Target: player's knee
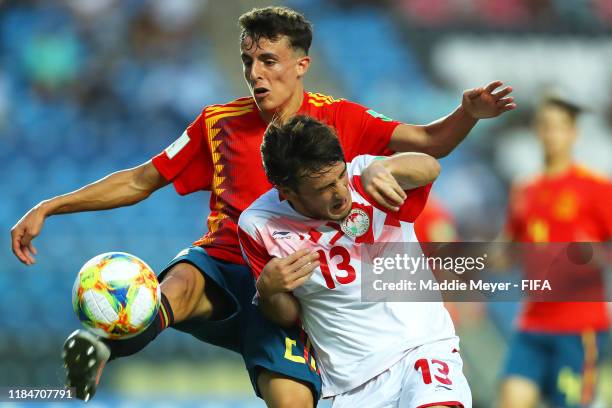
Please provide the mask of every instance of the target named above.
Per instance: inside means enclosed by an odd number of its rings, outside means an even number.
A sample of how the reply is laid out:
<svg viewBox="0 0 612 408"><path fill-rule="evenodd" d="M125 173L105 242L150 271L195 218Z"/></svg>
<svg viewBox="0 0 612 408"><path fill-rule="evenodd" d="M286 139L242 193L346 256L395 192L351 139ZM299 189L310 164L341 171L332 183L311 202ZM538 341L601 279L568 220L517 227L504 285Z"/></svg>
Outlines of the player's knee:
<svg viewBox="0 0 612 408"><path fill-rule="evenodd" d="M436 406L431 406L431 408L462 408L462 406L458 405L434 405Z"/></svg>
<svg viewBox="0 0 612 408"><path fill-rule="evenodd" d="M195 309L202 309L202 304L201 299L203 295L205 282L201 272L194 266L188 263L179 263L172 268L161 283L161 289L168 300L171 306L174 316L175 323L182 321L193 316ZM204 314L206 310L198 310Z"/></svg>
<svg viewBox="0 0 612 408"><path fill-rule="evenodd" d="M270 402L266 401L268 407L273 408L313 408L314 406L312 395L309 390L310 395L304 395L300 394L296 395L285 393L278 395Z"/></svg>
<svg viewBox="0 0 612 408"><path fill-rule="evenodd" d="M529 379L517 376L511 376L504 380L501 385L500 399L499 404L500 408L534 408L537 406L539 399L539 390L536 384Z"/></svg>

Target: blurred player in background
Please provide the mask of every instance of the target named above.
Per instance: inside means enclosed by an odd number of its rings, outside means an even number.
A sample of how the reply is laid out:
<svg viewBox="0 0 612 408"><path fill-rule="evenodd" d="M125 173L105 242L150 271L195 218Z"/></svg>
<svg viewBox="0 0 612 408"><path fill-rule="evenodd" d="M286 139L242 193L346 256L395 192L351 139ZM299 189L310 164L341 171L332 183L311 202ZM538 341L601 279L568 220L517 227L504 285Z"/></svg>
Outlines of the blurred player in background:
<svg viewBox="0 0 612 408"><path fill-rule="evenodd" d="M287 8L271 7L252 11L240 17L241 35L240 47L245 79L251 95L223 105L208 106L175 142L154 158L139 166L114 173L79 190L43 201L27 212L11 231L13 253L25 264L32 265L36 254L32 241L40 232L47 217L58 214L107 209L136 204L171 182L182 195L201 190L211 190L210 213L206 235L178 255L160 275L162 298L160 311L156 319L144 333L131 339L104 342L81 330L72 334L64 345L64 359L68 372L68 383L76 388L77 397L88 400L95 393L104 365L108 360L137 353L169 326L191 334L200 340L241 353L256 391L271 406L312 406L318 395L320 380L310 366L290 357L304 349L298 331L284 331L265 320L250 303L255 289L250 273L241 256L235 229L239 215L253 200L270 188L261 165L259 147L268 122L274 118L287 118L297 113L309 115L324 121L336 129L348 159L364 153L379 154L388 151L422 151L438 157L448 154L463 140L479 119L493 117L515 108L510 87L498 89L503 83L496 81L484 87L465 91L460 106L448 116L424 126L402 124L357 104L316 93L305 92L302 81L310 65L309 49L312 37L311 24L300 14ZM395 210L403 201L403 197L387 190L365 185L369 192L385 206ZM286 339L296 339L293 347Z"/></svg>
<svg viewBox="0 0 612 408"><path fill-rule="evenodd" d="M414 228L417 239L421 243L443 243L454 242L458 240L458 234L455 221L450 212L446 209L438 198L431 193L422 211L414 223ZM459 321L459 312L460 306L458 303L448 302L445 305L451 316L456 326ZM434 248L423 248L425 253Z"/></svg>
<svg viewBox="0 0 612 408"><path fill-rule="evenodd" d="M432 194L429 198L423 210L414 223L415 232L419 242L455 242L458 238L458 233L454 219L449 211L445 208L440 200Z"/></svg>
<svg viewBox="0 0 612 408"><path fill-rule="evenodd" d="M545 397L556 407L587 407L592 403L595 395L598 364L601 360L609 326L609 319L606 302L531 302L527 301L518 316L518 331L510 342L501 391L501 408L521 408L536 407L541 397ZM513 186L510 196L507 233L513 242L602 242L612 238L612 185L610 181L573 162L572 151L578 131L576 119L582 108L557 96L545 99L538 109L536 116L536 130L544 151L544 171L529 182ZM568 265L567 280L571 279L570 274L576 270L575 265ZM529 276L530 272L527 267L525 273Z"/></svg>
<svg viewBox="0 0 612 408"><path fill-rule="evenodd" d="M332 399L332 407L456 407L471 408L471 393L463 373L458 343L450 316L441 302L362 302L362 264L370 247L378 254L395 252L391 247L400 242L416 242L413 222L425 205L432 183L440 173L440 166L432 156L415 153L404 153L385 158L362 155L347 164L338 139L331 128L311 118L298 116L281 126L270 125L264 136L262 155L267 176L275 187L256 200L240 217L238 233L243 251L257 280L259 306L266 315L283 326L292 327L301 321L316 349L323 382L323 397ZM371 176L384 179L388 189L399 192L405 191L406 199L397 212L380 206L363 190L362 183ZM278 286L269 276L277 271L263 266L272 262L292 286L290 291ZM301 252L318 255L314 270L302 261ZM276 239L277 231L284 231L283 239Z"/></svg>

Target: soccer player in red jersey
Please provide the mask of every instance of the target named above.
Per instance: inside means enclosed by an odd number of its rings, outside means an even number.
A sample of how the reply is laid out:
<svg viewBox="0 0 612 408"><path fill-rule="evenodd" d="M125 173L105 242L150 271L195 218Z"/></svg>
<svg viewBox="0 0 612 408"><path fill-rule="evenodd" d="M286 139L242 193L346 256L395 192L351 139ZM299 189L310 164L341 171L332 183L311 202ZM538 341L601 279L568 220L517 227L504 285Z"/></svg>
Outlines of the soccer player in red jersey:
<svg viewBox="0 0 612 408"><path fill-rule="evenodd" d="M435 196L431 194L423 210L414 223L415 232L419 242L453 242L457 240L458 236L454 219L448 211Z"/></svg>
<svg viewBox="0 0 612 408"><path fill-rule="evenodd" d="M501 408L519 408L536 407L541 396L545 397L556 407L587 407L592 403L596 384L596 368L609 327L609 319L606 302L542 302L526 301L518 317L518 331L510 343L501 391ZM536 118L536 128L545 153L545 172L528 182L514 187L511 192L507 228L507 233L513 241L533 243L542 242L604 242L612 238L612 212L609 205L612 200L612 182L572 162L572 149L577 133L576 120L581 108L563 99L556 97L548 99L539 107ZM576 265L566 265L563 280L571 280L571 274L576 271ZM525 264L525 271L528 276L533 272L538 273L530 264ZM603 286L593 289L603 295Z"/></svg>
<svg viewBox="0 0 612 408"><path fill-rule="evenodd" d="M13 253L26 265L33 264L36 251L31 242L40 232L46 218L52 215L114 208L134 204L147 198L155 191L172 182L179 195L201 190L211 190L208 232L190 247L179 253L160 275L162 299L159 315L145 332L131 339L103 342L84 331L77 331L68 338L64 346L64 359L68 373L68 383L76 389L77 398L88 399L94 394L104 365L109 359L134 354L143 348L168 326L194 335L198 339L241 353L257 394L270 406L313 407L319 395L320 378L299 355L304 346L297 331L283 330L264 319L251 303L255 288L249 269L242 260L236 230L238 216L253 200L270 188L262 168L259 149L267 124L274 118L282 120L298 113L315 117L336 128L348 160L362 153L378 154L390 151L422 151L438 157L448 154L463 140L479 119L495 117L515 108L510 89L497 80L486 86L465 91L460 106L449 115L428 125L419 126L400 123L355 103L305 91L302 82L311 62L308 52L312 37L311 24L299 13L281 6L251 10L240 17L241 35L240 47L245 79L251 95L225 104L207 106L179 138L153 159L134 168L122 170L73 192L42 201L22 217L11 231ZM402 192L365 185L369 193L376 194L384 206L397 209L403 202Z"/></svg>

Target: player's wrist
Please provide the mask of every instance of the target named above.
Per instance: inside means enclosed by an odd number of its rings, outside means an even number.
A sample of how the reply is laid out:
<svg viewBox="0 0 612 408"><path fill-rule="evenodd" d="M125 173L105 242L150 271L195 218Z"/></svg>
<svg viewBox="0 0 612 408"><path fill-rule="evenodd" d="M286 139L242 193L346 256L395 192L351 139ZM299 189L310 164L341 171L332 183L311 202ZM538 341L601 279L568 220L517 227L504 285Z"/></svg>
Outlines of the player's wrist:
<svg viewBox="0 0 612 408"><path fill-rule="evenodd" d="M267 300L271 298L274 294L272 290L266 284L265 279L261 276L257 279L256 284L256 289L260 299Z"/></svg>
<svg viewBox="0 0 612 408"><path fill-rule="evenodd" d="M45 217L45 218L51 215L52 215L52 210L53 206L52 205L51 200L44 200L35 206L35 210Z"/></svg>
<svg viewBox="0 0 612 408"><path fill-rule="evenodd" d="M465 118L466 120L477 121L480 119L475 113L471 111L467 104L465 96L462 102L458 108L457 107L457 112L459 116Z"/></svg>

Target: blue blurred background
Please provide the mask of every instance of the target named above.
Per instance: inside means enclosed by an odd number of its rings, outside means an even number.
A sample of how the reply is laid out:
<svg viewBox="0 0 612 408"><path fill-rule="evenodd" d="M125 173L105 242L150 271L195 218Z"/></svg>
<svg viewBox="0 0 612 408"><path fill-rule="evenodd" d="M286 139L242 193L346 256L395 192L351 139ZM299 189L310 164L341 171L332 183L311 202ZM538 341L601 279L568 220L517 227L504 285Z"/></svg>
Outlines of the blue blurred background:
<svg viewBox="0 0 612 408"><path fill-rule="evenodd" d="M204 192L180 198L169 186L136 207L50 218L36 243L39 253L35 267L25 268L11 254L9 229L26 210L45 198L70 191L114 171L143 163L171 143L207 104L222 103L246 94L239 58L237 16L255 6L285 4L303 12L314 24L313 65L306 81L308 89L361 102L396 120L424 124L452 111L459 103L462 90L500 79L512 85L520 109L499 119L481 122L462 146L442 162L444 170L435 192L456 219L463 240L492 240L502 228L509 182L539 170L542 155L531 128L532 112L543 90L553 86L590 110L580 121L581 136L577 146L577 160L608 175L612 174L612 0L475 0L331 1L295 0L283 2L166 0L116 0L0 1L0 156L3 199L0 204L0 288L0 386L61 386L63 379L59 350L66 335L79 326L70 304L71 284L81 264L98 253L117 250L135 253L159 271L177 252L204 234L208 197ZM101 390L92 405L122 402L151 406L157 398L162 404L215 407L263 407L254 397L240 357L169 330L139 355L112 363L103 377ZM463 342L466 372L472 384L476 406L491 407L496 395L496 382L516 304L499 305L492 311L474 303L459 306L457 323ZM601 407L612 406L612 369L608 366L602 377Z"/></svg>

